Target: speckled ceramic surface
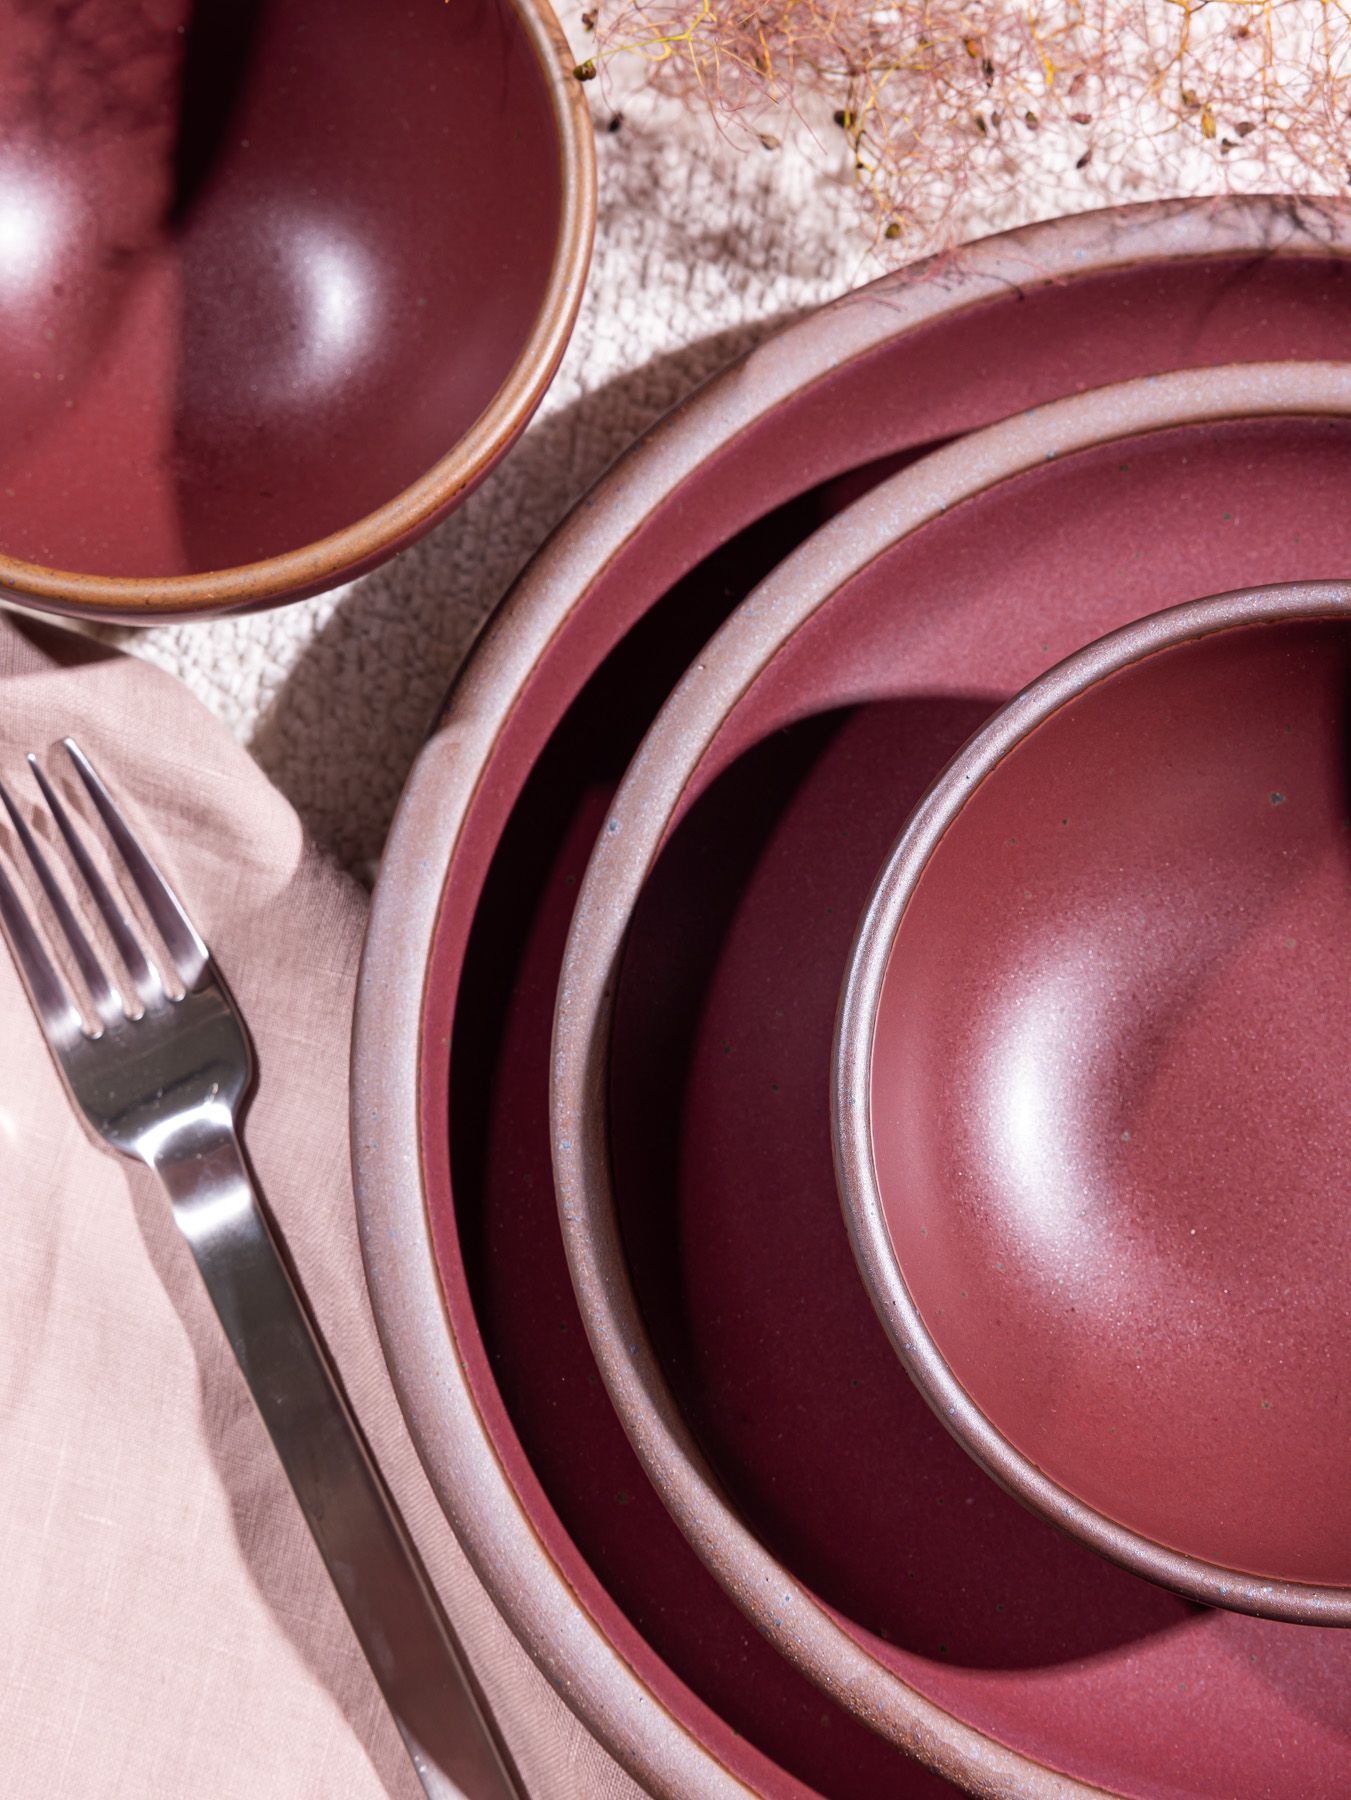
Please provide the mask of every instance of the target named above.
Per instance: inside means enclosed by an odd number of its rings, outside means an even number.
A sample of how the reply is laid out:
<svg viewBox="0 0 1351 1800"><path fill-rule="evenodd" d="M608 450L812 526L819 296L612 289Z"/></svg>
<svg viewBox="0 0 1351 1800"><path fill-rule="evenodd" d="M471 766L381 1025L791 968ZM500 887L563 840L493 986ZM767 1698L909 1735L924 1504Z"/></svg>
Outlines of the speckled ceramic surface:
<svg viewBox="0 0 1351 1800"><path fill-rule="evenodd" d="M1148 594L1188 592L1210 562L1281 574L1351 559L1351 524L1327 511L1351 450L1351 367L1279 365L1163 376L1041 407L922 459L825 527L767 579L704 650L655 722L606 815L577 905L560 979L553 1062L554 1164L564 1242L597 1361L649 1476L706 1564L785 1656L895 1743L940 1761L944 1713L1094 1785L1147 1795L1185 1770L1190 1792L1223 1794L1237 1777L1270 1783L1292 1754L1288 1737L1264 1771L1233 1733L1261 1687L1230 1679L1203 1725L1183 1697L1195 1676L1168 1625L1177 1603L1101 1565L1092 1571L1004 1520L978 1474L930 1497L973 1509L925 1530L914 1429L867 1433L858 1338L850 1322L869 1309L852 1271L829 1168L829 1027L850 932L864 894L857 863L914 798L914 768L981 706L1060 650L1149 609ZM931 1638L915 1616L939 1542L947 1581L961 1591ZM663 841L641 958L619 972L630 912ZM1130 1728L1144 1682L1172 1666L1172 1694L1151 1694L1148 1750ZM1310 1779L1321 1778L1338 1733L1299 1735ZM976 1548L992 1521L1018 1541L1013 1556L993 1565ZM1019 1643L1057 1667L1015 1680L1003 1662ZM611 1029L618 1099L608 1105ZM1195 1643L1203 1666L1221 1645Z"/></svg>
<svg viewBox="0 0 1351 1800"><path fill-rule="evenodd" d="M7 2L0 11L0 395L7 427L0 449L0 591L35 607L134 618L267 605L351 578L424 531L483 476L524 425L557 365L581 294L594 211L591 126L562 35L544 0L488 0L474 7L388 7L346 0L317 11L300 0L136 7L96 0L73 9Z"/></svg>
<svg viewBox="0 0 1351 1800"><path fill-rule="evenodd" d="M835 1096L839 1177L851 1232L880 1317L938 1415L1000 1481L1105 1552L1204 1601L1331 1624L1351 1622L1344 1316L1336 1290L1351 1225L1351 897L1347 754L1351 677L1351 587L1271 588L1191 604L1107 637L1041 678L980 730L916 808L865 912L842 1000Z"/></svg>
<svg viewBox="0 0 1351 1800"><path fill-rule="evenodd" d="M1351 307L1340 209L1254 204L1169 206L1066 221L973 246L939 268L902 273L779 335L684 406L623 459L538 558L480 643L411 779L377 891L357 1024L353 1109L360 1217L376 1313L407 1416L443 1505L500 1606L557 1687L653 1793L799 1792L802 1781L848 1800L925 1792L930 1778L797 1676L730 1604L682 1540L630 1451L595 1372L567 1277L550 1182L546 1095L553 989L578 877L630 750L704 636L789 547L882 472L873 464L1079 387L1187 362L1340 353ZM750 1342L772 1343L809 1428L784 1435L774 1406L751 1410L792 1463L765 1470L792 1516L785 1465L808 1498L902 1501L926 1533L899 1640L952 1664L950 1686L1035 1698L1047 1758L1062 1756L1065 1725L1098 1703L1076 1663L1120 1673L1114 1650L1145 1657L1130 1697L1172 1752L1185 1701L1156 1710L1188 1678L1214 1686L1227 1655L1238 1685L1234 1708L1197 1753L1181 1756L1176 1791L1198 1791L1190 1773L1243 1716L1261 1716L1270 1670L1247 1677L1244 1643L1188 1642L1186 1609L1066 1546L1017 1507L967 1512L943 1452L979 1479L908 1387L863 1298L832 1198L826 1210L839 1242L805 1246L812 1278L841 1280L861 1310L858 1381L830 1394L803 1383L818 1362L810 1333L760 1330L805 1247L714 1190L707 1239L720 1253L700 1265L732 1281L745 1242L779 1251L764 1280L735 1290L722 1316ZM933 730L948 749L1040 662L1094 633L1079 599L1045 640L1039 615L954 611L943 663L987 646L986 691L955 700L958 736L936 711ZM823 1096L838 970L816 970L799 1046ZM1025 1582L1066 1596L1066 1613L1045 1621L989 1592L987 1576L1015 1560ZM822 1422L857 1423L863 1446L895 1445L886 1480L870 1488ZM889 810L885 830L859 842L839 953L896 825ZM1312 1633L1280 1651L1301 1707L1327 1679ZM988 1744L952 1718L966 1783L988 1793L1010 1784L982 1763ZM832 1178L792 1145L781 1166L810 1183L813 1208ZM855 1318L836 1303L795 1305L798 1320ZM1020 1791L1054 1791L1054 1779L1034 1769ZM1033 1553L1019 1534L1030 1523L1053 1550ZM723 1126L763 1152L740 1113ZM753 1389L770 1373L743 1363ZM878 1592L879 1617L900 1594Z"/></svg>

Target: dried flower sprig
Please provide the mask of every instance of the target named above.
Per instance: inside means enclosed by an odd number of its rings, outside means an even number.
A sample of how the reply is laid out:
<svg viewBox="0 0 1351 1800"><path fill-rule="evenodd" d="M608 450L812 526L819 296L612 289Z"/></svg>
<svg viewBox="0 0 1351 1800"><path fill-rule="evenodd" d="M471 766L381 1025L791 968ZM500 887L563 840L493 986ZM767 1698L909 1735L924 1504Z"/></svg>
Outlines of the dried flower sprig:
<svg viewBox="0 0 1351 1800"><path fill-rule="evenodd" d="M969 5L946 0L613 0L587 16L597 53L578 75L626 62L652 84L708 108L726 130L775 148L787 116L842 135L871 228L879 239L940 241L977 199L989 205L1015 185L1106 185L1125 168L1198 191L1264 185L1322 193L1345 191L1351 179L1351 0L1023 0Z"/></svg>

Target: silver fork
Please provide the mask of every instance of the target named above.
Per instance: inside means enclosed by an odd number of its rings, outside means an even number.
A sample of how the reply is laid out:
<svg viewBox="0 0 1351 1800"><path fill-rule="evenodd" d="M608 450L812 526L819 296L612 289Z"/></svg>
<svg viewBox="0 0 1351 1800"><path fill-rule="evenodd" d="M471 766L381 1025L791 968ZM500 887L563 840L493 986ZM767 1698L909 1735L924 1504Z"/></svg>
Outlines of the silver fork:
<svg viewBox="0 0 1351 1800"><path fill-rule="evenodd" d="M360 1644L399 1728L426 1794L438 1800L521 1800L514 1769L400 1517L362 1438L318 1334L279 1251L242 1150L237 1126L255 1072L248 1034L205 944L79 747L68 737L63 744L162 943L177 982L165 984L35 757L27 759L45 804L125 969L135 999L129 1008L7 789L0 783L0 801L70 951L99 1021L91 1031L1 864L0 922L72 1101L99 1139L156 1172Z"/></svg>

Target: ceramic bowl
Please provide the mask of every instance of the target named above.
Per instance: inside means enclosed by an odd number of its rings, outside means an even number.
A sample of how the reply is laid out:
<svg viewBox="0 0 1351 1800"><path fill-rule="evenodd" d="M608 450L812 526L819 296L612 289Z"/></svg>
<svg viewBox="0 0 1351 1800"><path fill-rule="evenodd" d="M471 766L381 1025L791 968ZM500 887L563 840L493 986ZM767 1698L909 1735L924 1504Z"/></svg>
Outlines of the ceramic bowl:
<svg viewBox="0 0 1351 1800"><path fill-rule="evenodd" d="M234 7L172 0L150 11L98 0L71 11L0 1L0 404L0 593L34 608L139 620L261 606L315 592L368 569L428 528L480 481L524 426L555 370L582 293L594 210L591 130L562 36L544 0L481 0L476 6L387 8L355 0L317 10L302 0L248 0Z"/></svg>
<svg viewBox="0 0 1351 1800"><path fill-rule="evenodd" d="M1351 1451L1335 1420L1351 1357L1340 1279L1351 1243L1351 590L1293 585L1209 599L1161 612L1097 641L1032 683L969 740L921 801L887 862L860 926L842 998L834 1095L837 1172L854 1247L876 1308L907 1368L951 1432L1010 1491L1116 1560L1202 1601L1324 1623L1351 1623Z"/></svg>

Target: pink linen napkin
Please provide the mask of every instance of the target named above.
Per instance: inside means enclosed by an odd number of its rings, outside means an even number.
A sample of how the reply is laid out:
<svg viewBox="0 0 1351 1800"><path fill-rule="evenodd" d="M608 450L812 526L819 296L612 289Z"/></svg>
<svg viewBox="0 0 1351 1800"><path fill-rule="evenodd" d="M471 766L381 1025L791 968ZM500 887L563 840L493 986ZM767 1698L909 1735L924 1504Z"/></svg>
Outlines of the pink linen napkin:
<svg viewBox="0 0 1351 1800"><path fill-rule="evenodd" d="M9 958L0 944L0 1755L0 1794L80 1800L418 1800L419 1786L301 1518L164 1199L151 1177L88 1141L64 1094ZM639 1792L569 1713L511 1636L453 1541L402 1425L369 1310L355 1229L346 1126L350 1021L365 896L307 846L295 815L245 753L171 675L50 628L0 616L0 775L17 794L29 790L22 754L75 734L141 826L224 969L254 1035L261 1077L244 1131L260 1181L365 1431L496 1712L532 1796L622 1800Z"/></svg>

